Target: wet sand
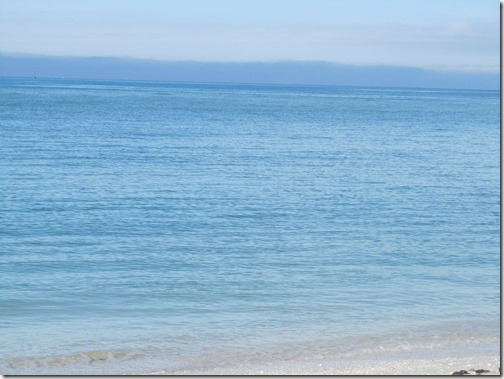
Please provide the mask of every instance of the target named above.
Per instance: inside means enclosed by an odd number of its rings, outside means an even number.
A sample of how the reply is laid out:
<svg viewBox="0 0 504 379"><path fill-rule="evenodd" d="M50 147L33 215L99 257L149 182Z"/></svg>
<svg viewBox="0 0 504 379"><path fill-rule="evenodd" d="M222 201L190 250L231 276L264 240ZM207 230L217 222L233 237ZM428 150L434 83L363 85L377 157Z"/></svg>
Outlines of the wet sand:
<svg viewBox="0 0 504 379"><path fill-rule="evenodd" d="M482 356L484 357L460 358L425 359L395 359L381 360L373 359L367 360L357 359L332 361L328 360L320 361L304 361L248 365L232 367L217 367L210 370L198 371L160 372L151 374L190 375L451 375L455 372L466 371L471 375L477 375L476 371L485 370L481 375L499 375L500 361L499 356Z"/></svg>

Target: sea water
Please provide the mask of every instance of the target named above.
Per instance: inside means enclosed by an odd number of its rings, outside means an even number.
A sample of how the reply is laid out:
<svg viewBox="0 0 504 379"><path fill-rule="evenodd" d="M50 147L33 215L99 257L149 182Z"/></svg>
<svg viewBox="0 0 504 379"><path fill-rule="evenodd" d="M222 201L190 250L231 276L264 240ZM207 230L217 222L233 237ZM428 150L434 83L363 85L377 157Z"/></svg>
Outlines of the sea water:
<svg viewBox="0 0 504 379"><path fill-rule="evenodd" d="M286 361L316 356L365 357L378 351L398 352L449 346L456 350L499 349L499 229L500 225L499 170L499 91L219 84L2 78L0 82L0 164L1 206L0 267L0 371L4 374L125 374L200 370L264 361Z"/></svg>

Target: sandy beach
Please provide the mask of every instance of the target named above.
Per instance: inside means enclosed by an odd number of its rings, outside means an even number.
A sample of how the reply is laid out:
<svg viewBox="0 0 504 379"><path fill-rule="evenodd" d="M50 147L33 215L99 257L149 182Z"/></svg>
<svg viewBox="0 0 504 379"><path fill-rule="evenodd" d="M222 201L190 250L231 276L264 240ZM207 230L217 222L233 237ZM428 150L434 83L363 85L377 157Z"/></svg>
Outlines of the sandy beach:
<svg viewBox="0 0 504 379"><path fill-rule="evenodd" d="M485 344L474 344L463 347L455 346L431 349L418 349L393 353L385 352L348 357L327 354L300 357L293 359L269 359L265 356L262 360L232 363L228 360L222 360L222 365L207 366L199 369L192 368L188 370L153 372L149 375L341 375L345 376L362 375L452 375L456 372L466 375L500 375L500 354L495 345Z"/></svg>
<svg viewBox="0 0 504 379"><path fill-rule="evenodd" d="M482 357L460 358L425 359L395 359L377 360L373 359L367 360L348 360L332 361L328 360L318 361L305 361L276 363L231 367L219 367L211 370L197 371L163 372L151 373L151 375L161 375L165 374L174 375L342 375L346 376L361 375L451 375L462 370L468 371L468 375L499 375L500 361L499 356L480 356Z"/></svg>

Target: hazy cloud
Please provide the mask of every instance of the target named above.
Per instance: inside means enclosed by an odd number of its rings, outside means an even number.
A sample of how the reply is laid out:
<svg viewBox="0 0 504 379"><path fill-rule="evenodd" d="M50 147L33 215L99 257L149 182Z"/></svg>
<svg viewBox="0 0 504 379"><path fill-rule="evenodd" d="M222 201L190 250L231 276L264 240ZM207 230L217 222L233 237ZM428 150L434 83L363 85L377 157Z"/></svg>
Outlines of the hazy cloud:
<svg viewBox="0 0 504 379"><path fill-rule="evenodd" d="M23 55L4 55L0 56L0 76L25 76L107 79L132 79L200 82L249 83L300 84L404 87L499 89L499 74L493 73L447 72L395 66L370 66L344 65L327 62L294 62L290 61L270 62L247 62L239 63L179 61L165 62L133 59L101 58L50 57Z"/></svg>
<svg viewBox="0 0 504 379"><path fill-rule="evenodd" d="M404 66L458 68L498 72L500 59L500 29L498 4L476 0L425 0L421 2L405 0L356 0L351 2L322 0L304 1L299 0L249 1L211 0L158 1L151 0L144 6L137 1L124 0L97 1L26 0L20 1L4 0L0 5L0 51L52 55L129 57L165 60L236 61L320 60L346 64L397 65Z"/></svg>

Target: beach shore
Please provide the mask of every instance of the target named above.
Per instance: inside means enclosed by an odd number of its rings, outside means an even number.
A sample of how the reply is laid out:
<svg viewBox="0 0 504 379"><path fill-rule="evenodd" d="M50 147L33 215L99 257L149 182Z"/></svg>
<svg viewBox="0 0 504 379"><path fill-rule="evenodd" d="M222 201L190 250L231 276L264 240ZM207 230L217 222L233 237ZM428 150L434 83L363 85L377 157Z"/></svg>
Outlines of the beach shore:
<svg viewBox="0 0 504 379"><path fill-rule="evenodd" d="M483 341L466 342L441 345L427 344L422 347L411 345L395 350L384 344L380 344L378 349L356 349L349 353L340 348L322 349L312 345L310 350L305 350L296 354L275 354L273 350L264 350L262 355L253 358L245 356L235 356L235 361L221 355L221 359L201 360L195 365L190 365L169 371L150 373L161 375L315 375L336 375L343 376L366 375L485 375L500 376L501 363L500 344L497 340Z"/></svg>
<svg viewBox="0 0 504 379"><path fill-rule="evenodd" d="M480 356L478 357L450 358L432 359L370 359L364 360L360 359L281 362L231 367L217 367L210 370L194 371L162 372L152 373L152 375L168 374L173 375L342 375L346 376L357 375L448 375L465 370L470 375L500 375L500 358L496 356Z"/></svg>

